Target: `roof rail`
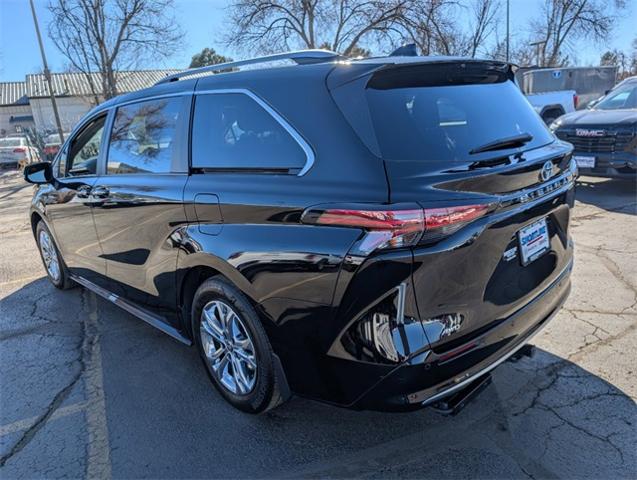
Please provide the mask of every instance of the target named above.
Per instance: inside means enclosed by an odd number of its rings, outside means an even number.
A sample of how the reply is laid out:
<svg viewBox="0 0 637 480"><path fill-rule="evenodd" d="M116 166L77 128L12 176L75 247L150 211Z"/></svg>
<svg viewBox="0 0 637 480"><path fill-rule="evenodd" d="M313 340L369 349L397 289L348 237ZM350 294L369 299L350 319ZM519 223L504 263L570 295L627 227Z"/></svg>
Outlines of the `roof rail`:
<svg viewBox="0 0 637 480"><path fill-rule="evenodd" d="M172 82L176 81L183 77L211 72L218 72L222 70L226 70L248 65L253 65L283 60L291 60L298 64L305 64L320 63L336 59L345 58L333 51L318 49L309 49L276 54L238 61L223 63L185 70L181 72L167 76L156 83L155 85Z"/></svg>

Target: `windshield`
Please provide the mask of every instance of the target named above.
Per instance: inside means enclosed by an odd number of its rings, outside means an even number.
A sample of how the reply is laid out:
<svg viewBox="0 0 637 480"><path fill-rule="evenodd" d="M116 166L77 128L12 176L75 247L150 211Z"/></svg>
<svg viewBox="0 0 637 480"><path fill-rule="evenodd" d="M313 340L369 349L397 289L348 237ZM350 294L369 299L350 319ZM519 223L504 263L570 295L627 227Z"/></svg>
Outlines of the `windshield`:
<svg viewBox="0 0 637 480"><path fill-rule="evenodd" d="M614 90L601 100L595 107L595 109L605 110L626 109L633 109L637 108L637 82L631 82Z"/></svg>
<svg viewBox="0 0 637 480"><path fill-rule="evenodd" d="M509 80L501 79L495 83L462 83L452 80L446 85L383 89L368 88L367 95L373 125L383 158L394 160L444 161L448 162L467 161L472 150L504 139L524 136L531 139L525 143L524 149L535 148L553 142L553 137L515 84ZM479 154L494 156L493 152Z"/></svg>

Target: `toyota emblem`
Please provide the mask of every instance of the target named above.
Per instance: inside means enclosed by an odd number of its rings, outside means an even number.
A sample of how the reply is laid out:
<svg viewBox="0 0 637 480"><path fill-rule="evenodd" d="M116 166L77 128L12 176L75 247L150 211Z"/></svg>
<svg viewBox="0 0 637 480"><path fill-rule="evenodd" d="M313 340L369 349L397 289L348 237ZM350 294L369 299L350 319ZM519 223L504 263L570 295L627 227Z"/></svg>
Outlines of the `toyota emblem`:
<svg viewBox="0 0 637 480"><path fill-rule="evenodd" d="M548 181L553 175L553 163L550 161L546 161L548 162L545 162L542 168L540 173L540 177L542 181Z"/></svg>

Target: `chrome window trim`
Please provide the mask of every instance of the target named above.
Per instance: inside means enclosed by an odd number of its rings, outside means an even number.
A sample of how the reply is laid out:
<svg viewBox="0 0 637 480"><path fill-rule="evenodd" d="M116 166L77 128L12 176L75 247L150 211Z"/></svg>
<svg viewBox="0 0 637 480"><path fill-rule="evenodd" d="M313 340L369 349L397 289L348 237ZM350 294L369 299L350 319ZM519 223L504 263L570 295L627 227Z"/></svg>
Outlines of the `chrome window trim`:
<svg viewBox="0 0 637 480"><path fill-rule="evenodd" d="M315 156L313 150L304 138L275 110L264 100L250 90L242 88L232 88L228 89L213 89L203 90L192 92L196 95L225 94L242 94L247 96L253 100L259 105L283 127L292 137L302 149L306 156L306 162L297 175L302 176L308 172L313 165L315 160Z"/></svg>
<svg viewBox="0 0 637 480"><path fill-rule="evenodd" d="M193 94L193 90L185 90L187 91L174 92L143 97L132 99L122 102L106 107L106 109L116 109L120 107L142 102L161 99L166 98L184 96L188 96Z"/></svg>

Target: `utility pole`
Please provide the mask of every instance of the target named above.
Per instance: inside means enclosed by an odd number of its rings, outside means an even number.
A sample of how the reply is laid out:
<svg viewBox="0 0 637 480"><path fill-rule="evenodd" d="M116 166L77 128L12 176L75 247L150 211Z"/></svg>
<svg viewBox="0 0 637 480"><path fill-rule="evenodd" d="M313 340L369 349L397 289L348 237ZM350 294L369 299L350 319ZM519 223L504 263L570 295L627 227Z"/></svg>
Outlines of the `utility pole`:
<svg viewBox="0 0 637 480"><path fill-rule="evenodd" d="M510 56L509 54L510 40L510 0L507 0L506 5L506 61L508 64Z"/></svg>
<svg viewBox="0 0 637 480"><path fill-rule="evenodd" d="M33 0L30 0L30 4L37 37L42 58L44 70L44 75L47 82L51 101L59 136L62 144L64 141L64 137L56 101L52 85L51 74L48 67L37 18Z"/></svg>

